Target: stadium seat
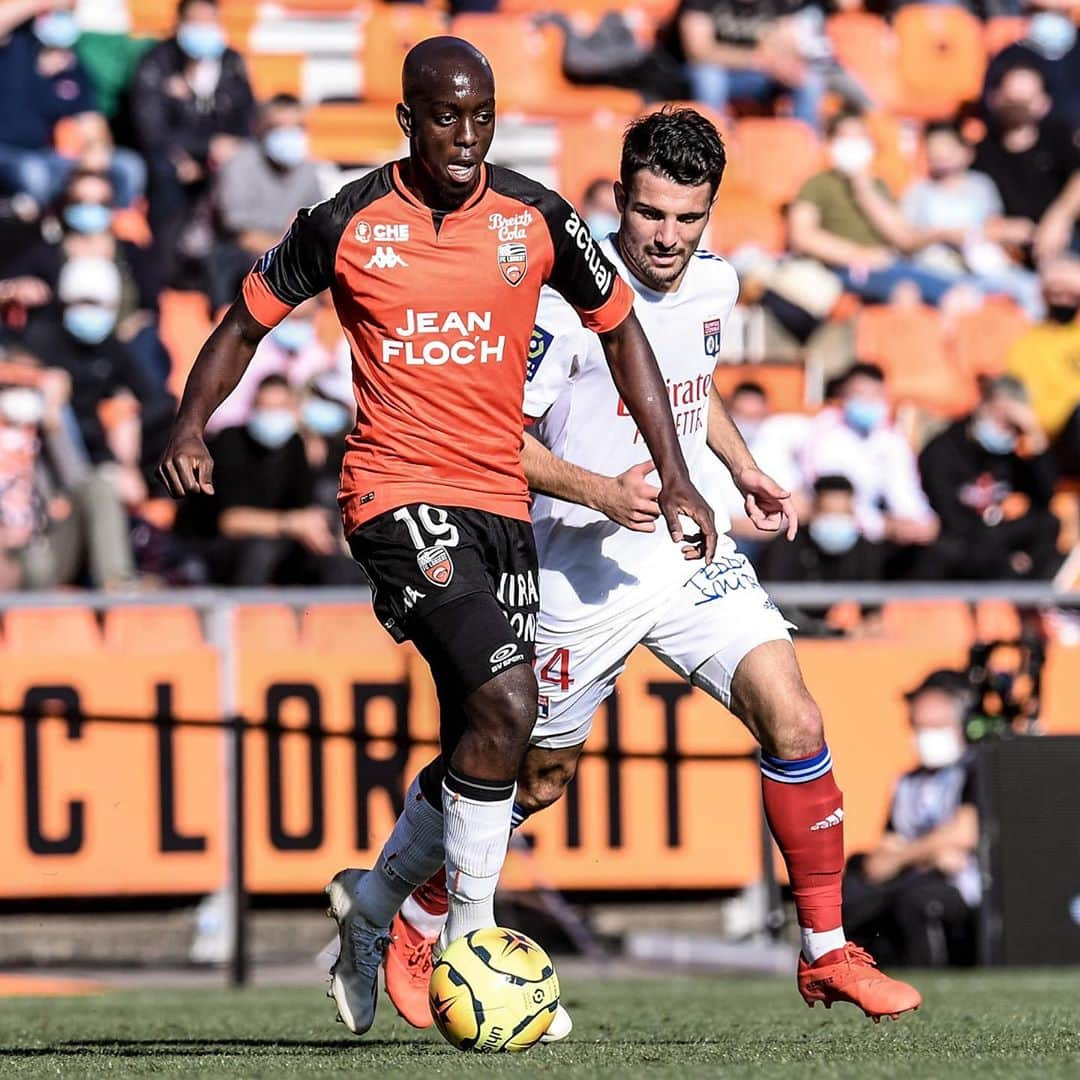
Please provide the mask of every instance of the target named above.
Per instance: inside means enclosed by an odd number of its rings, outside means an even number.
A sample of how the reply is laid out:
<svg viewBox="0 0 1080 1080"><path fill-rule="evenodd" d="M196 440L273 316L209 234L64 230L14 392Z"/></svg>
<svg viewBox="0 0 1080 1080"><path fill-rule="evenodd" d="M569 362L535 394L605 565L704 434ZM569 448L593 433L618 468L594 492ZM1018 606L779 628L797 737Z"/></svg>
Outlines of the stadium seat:
<svg viewBox="0 0 1080 1080"><path fill-rule="evenodd" d="M72 607L68 608L13 609L5 615L4 628L7 650L19 652L62 653L94 651L101 647L102 641L95 614L89 607Z"/></svg>
<svg viewBox="0 0 1080 1080"><path fill-rule="evenodd" d="M798 364L718 364L714 370L713 383L721 397L727 397L738 384L745 381L758 382L767 393L771 410L778 412L803 412L806 408L805 390L806 378L804 366Z"/></svg>
<svg viewBox="0 0 1080 1080"><path fill-rule="evenodd" d="M393 110L383 103L334 102L321 104L308 111L307 128L313 157L343 165L372 164L394 157L402 147L404 138Z"/></svg>
<svg viewBox="0 0 1080 1080"><path fill-rule="evenodd" d="M402 61L410 48L423 39L445 33L447 28L446 18L439 12L417 4L380 4L375 7L364 25L360 59L363 70L363 95L366 100L395 104L400 98Z"/></svg>
<svg viewBox="0 0 1080 1080"><path fill-rule="evenodd" d="M980 375L995 376L1005 372L1010 349L1019 336L1029 328L1030 322L1022 309L1008 300L995 300L985 303L979 310L957 316L953 322L950 346L956 371L971 383Z"/></svg>
<svg viewBox="0 0 1080 1080"><path fill-rule="evenodd" d="M160 311L159 333L172 361L168 388L179 397L182 392L185 381L197 354L212 329L211 322L207 308L207 298L202 292L165 290L161 294L159 302Z"/></svg>
<svg viewBox="0 0 1080 1080"><path fill-rule="evenodd" d="M306 58L304 54L251 53L247 57L247 70L255 97L260 101L265 100L277 94L290 94L303 99L303 74Z"/></svg>
<svg viewBox="0 0 1080 1080"><path fill-rule="evenodd" d="M905 601L886 603L882 609L882 629L885 637L896 641L929 642L949 642L955 644L958 652L967 648L974 639L974 624L971 610L968 604L960 600Z"/></svg>
<svg viewBox="0 0 1080 1080"><path fill-rule="evenodd" d="M197 612L192 607L134 607L109 609L104 615L104 643L107 648L120 652L167 651L181 651L199 648L204 644Z"/></svg>
<svg viewBox="0 0 1080 1080"><path fill-rule="evenodd" d="M783 216L775 205L748 192L737 189L730 191L723 185L704 237L704 246L714 251L727 255L747 245L753 245L775 254L783 253L786 243L786 228Z"/></svg>
<svg viewBox="0 0 1080 1080"><path fill-rule="evenodd" d="M835 55L841 66L856 78L882 109L891 110L899 100L901 88L898 66L898 44L894 33L881 16L860 12L847 12L831 16L827 22L827 33Z"/></svg>
<svg viewBox="0 0 1080 1080"><path fill-rule="evenodd" d="M623 132L629 117L612 115L598 117L594 120L566 119L559 123L559 147L557 159L558 177L558 189L573 205L579 205L588 186L596 179L616 179L618 175Z"/></svg>
<svg viewBox="0 0 1080 1080"><path fill-rule="evenodd" d="M886 371L891 395L899 402L911 402L935 412L950 415L962 414L972 403L973 387L955 368L947 350L945 329L939 312L933 307L880 305L863 308L858 318L856 329L856 355L861 360L879 364Z"/></svg>
<svg viewBox="0 0 1080 1080"><path fill-rule="evenodd" d="M225 0L220 7L220 21L229 45L239 52L246 54L252 30L258 20L260 0Z"/></svg>
<svg viewBox="0 0 1080 1080"><path fill-rule="evenodd" d="M352 651L356 642L377 640L385 634L369 604L345 604L341 605L320 605L302 611L300 623L302 645L315 652ZM386 641L388 647L392 644L387 636Z"/></svg>
<svg viewBox="0 0 1080 1080"><path fill-rule="evenodd" d="M875 155L872 167L874 175L883 181L896 197L900 197L916 177L925 174L924 149L921 140L917 140L915 146L909 148L909 141L905 140L901 122L891 114L878 109L865 115L865 123L875 146Z"/></svg>
<svg viewBox="0 0 1080 1080"><path fill-rule="evenodd" d="M143 37L166 38L173 32L176 22L176 8L174 4L163 3L159 0L126 0L130 23L130 32L133 37Z"/></svg>
<svg viewBox="0 0 1080 1080"><path fill-rule="evenodd" d="M898 68L901 87L901 98L897 104L900 113L925 119L945 119L954 115L960 104L977 99L981 91L986 64L982 25L977 18L958 6L931 4L916 4L902 7L897 13L893 23L899 44Z"/></svg>
<svg viewBox="0 0 1080 1080"><path fill-rule="evenodd" d="M987 56L991 58L1008 46L1020 40L1026 35L1029 21L1025 16L995 16L987 21L984 26L984 44Z"/></svg>
<svg viewBox="0 0 1080 1080"><path fill-rule="evenodd" d="M986 599L978 602L975 608L975 627L976 639L981 641L1017 640L1021 633L1021 619L1016 607L1011 601Z"/></svg>
<svg viewBox="0 0 1080 1080"><path fill-rule="evenodd" d="M822 149L814 130L802 121L790 118L751 118L740 120L729 143L729 163L724 182L726 188L752 193L758 198L778 207L790 202L806 180L819 171L824 165Z"/></svg>
<svg viewBox="0 0 1080 1080"><path fill-rule="evenodd" d="M260 652L297 649L299 639L297 622L293 609L286 604L278 605L264 605L238 606L234 611L234 631L236 647L240 651Z"/></svg>

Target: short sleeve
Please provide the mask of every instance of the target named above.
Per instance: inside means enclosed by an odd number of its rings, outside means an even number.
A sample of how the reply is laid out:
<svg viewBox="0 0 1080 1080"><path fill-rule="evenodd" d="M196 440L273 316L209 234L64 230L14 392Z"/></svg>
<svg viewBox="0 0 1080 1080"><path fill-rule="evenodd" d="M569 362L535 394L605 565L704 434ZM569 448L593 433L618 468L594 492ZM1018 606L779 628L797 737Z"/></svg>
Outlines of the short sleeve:
<svg viewBox="0 0 1080 1080"><path fill-rule="evenodd" d="M592 331L602 333L612 330L625 320L633 307L633 292L621 278L613 265L593 238L587 225L565 199L552 193L543 209L553 245L553 264L547 281L577 312L583 324Z"/></svg>
<svg viewBox="0 0 1080 1080"><path fill-rule="evenodd" d="M590 333L584 329L575 311L552 290L545 288L542 292L529 346L523 410L526 417L536 419L542 417L554 403L566 387L576 367L583 359L589 343Z"/></svg>
<svg viewBox="0 0 1080 1080"><path fill-rule="evenodd" d="M806 181L795 196L794 202L808 202L820 208L824 201L826 186L828 182L828 173L819 173Z"/></svg>
<svg viewBox="0 0 1080 1080"><path fill-rule="evenodd" d="M985 220L1004 216L1004 207L1001 195L995 182L990 176L974 170L969 174L983 206L985 214Z"/></svg>
<svg viewBox="0 0 1080 1080"><path fill-rule="evenodd" d="M329 199L312 207L300 210L282 241L265 253L244 279L242 292L250 312L257 321L268 327L276 326L296 306L331 286L337 245L341 231L334 208L335 200Z"/></svg>

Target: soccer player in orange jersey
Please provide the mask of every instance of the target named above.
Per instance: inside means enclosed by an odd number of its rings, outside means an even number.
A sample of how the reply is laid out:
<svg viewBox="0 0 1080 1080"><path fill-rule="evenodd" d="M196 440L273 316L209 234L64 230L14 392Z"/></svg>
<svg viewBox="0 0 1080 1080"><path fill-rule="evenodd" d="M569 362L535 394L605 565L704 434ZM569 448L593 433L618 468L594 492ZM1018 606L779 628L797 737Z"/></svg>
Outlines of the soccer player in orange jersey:
<svg viewBox="0 0 1080 1080"><path fill-rule="evenodd" d="M160 472L172 495L212 491L212 462L202 437L206 421L237 383L262 337L302 301L328 288L352 350L357 414L342 468L340 502L350 549L371 580L376 614L397 641L411 639L431 666L440 699L442 753L410 787L404 808L410 832L437 831L443 845L389 844L372 872L342 871L327 887L342 946L329 991L349 1029L362 1035L373 1021L377 972L386 949L388 924L403 898L446 862L452 937L494 923L492 900L505 854L518 771L537 715L537 684L531 668L539 594L526 478L522 467L523 393L534 317L542 284L554 287L600 337L614 379L660 473L660 506L674 540L681 540L680 512L697 522L710 558L717 538L712 512L688 477L662 379L632 307L633 294L567 201L538 183L484 162L496 126L494 81L488 61L465 40L438 36L418 44L406 57L398 120L409 141L410 155L342 188L333 198L298 213L289 233L252 268L235 303L201 350L189 378ZM261 520L268 536L281 535L285 518L266 511Z"/></svg>

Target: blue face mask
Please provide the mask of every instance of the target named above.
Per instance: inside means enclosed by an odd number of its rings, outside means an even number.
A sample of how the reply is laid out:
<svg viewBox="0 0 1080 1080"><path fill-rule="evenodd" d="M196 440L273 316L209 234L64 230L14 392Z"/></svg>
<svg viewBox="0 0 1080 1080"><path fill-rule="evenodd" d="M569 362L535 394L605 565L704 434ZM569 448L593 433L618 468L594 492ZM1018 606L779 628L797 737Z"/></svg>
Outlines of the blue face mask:
<svg viewBox="0 0 1080 1080"><path fill-rule="evenodd" d="M296 433L297 423L294 414L288 409L269 408L256 410L251 416L247 426L249 434L261 445L268 449L276 449L281 447Z"/></svg>
<svg viewBox="0 0 1080 1080"><path fill-rule="evenodd" d="M65 49L72 48L79 36L79 28L74 13L67 11L57 11L36 18L33 25L34 34L42 45L49 48Z"/></svg>
<svg viewBox="0 0 1080 1080"><path fill-rule="evenodd" d="M308 139L306 131L300 127L283 127L272 129L263 138L264 151L271 161L283 168L294 168L304 162L308 155Z"/></svg>
<svg viewBox="0 0 1080 1080"><path fill-rule="evenodd" d="M587 219L587 223L592 234L598 240L606 238L612 233L618 231L620 224L620 218L615 214L605 211L601 211L590 215Z"/></svg>
<svg viewBox="0 0 1080 1080"><path fill-rule="evenodd" d="M855 431L864 436L869 434L883 423L887 417L888 411L888 405L884 401L859 398L852 398L844 401L843 410L845 420Z"/></svg>
<svg viewBox="0 0 1080 1080"><path fill-rule="evenodd" d="M983 417L975 421L973 431L974 437L984 449L993 454L1002 455L1010 454L1015 450L1017 439L1016 435L1010 430L1001 427L991 419Z"/></svg>
<svg viewBox="0 0 1080 1080"><path fill-rule="evenodd" d="M303 319L291 318L284 321L276 326L271 333L274 343L286 352L297 353L303 349L314 339L314 326L312 322Z"/></svg>
<svg viewBox="0 0 1080 1080"><path fill-rule="evenodd" d="M305 426L317 434L329 437L343 432L349 424L349 412L342 404L319 397L311 397L302 406L302 420Z"/></svg>
<svg viewBox="0 0 1080 1080"><path fill-rule="evenodd" d="M847 514L835 513L822 513L813 519L808 526L809 535L814 543L825 553L831 555L839 555L850 551L855 545L859 537L859 529L856 520Z"/></svg>
<svg viewBox="0 0 1080 1080"><path fill-rule="evenodd" d="M1069 18L1060 12L1042 11L1033 15L1029 23L1027 41L1032 47L1046 58L1052 60L1058 60L1071 50L1077 39L1077 25Z"/></svg>
<svg viewBox="0 0 1080 1080"><path fill-rule="evenodd" d="M96 203L72 203L63 210L63 220L66 226L72 230L81 234L95 234L105 232L111 224L111 211L107 206Z"/></svg>
<svg viewBox="0 0 1080 1080"><path fill-rule="evenodd" d="M116 312L94 304L84 304L69 305L63 312L63 326L74 337L85 344L99 344L107 338L114 328L116 321Z"/></svg>
<svg viewBox="0 0 1080 1080"><path fill-rule="evenodd" d="M176 37L179 47L193 61L219 59L225 51L226 41L220 28L213 24L184 24L179 27Z"/></svg>

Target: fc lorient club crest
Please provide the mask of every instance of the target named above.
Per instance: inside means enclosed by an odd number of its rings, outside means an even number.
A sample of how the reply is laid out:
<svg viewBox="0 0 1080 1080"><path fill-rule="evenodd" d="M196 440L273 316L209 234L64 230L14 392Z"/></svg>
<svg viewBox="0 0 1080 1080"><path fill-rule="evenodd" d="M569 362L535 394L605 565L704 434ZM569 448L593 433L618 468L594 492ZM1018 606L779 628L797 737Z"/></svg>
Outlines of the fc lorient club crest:
<svg viewBox="0 0 1080 1080"><path fill-rule="evenodd" d="M446 587L452 579L454 567L450 556L445 546L439 545L425 548L417 553L418 566L428 581L441 588Z"/></svg>
<svg viewBox="0 0 1080 1080"><path fill-rule="evenodd" d="M497 251L498 265L504 279L512 286L517 286L527 273L528 250L525 244L513 242L499 244Z"/></svg>

